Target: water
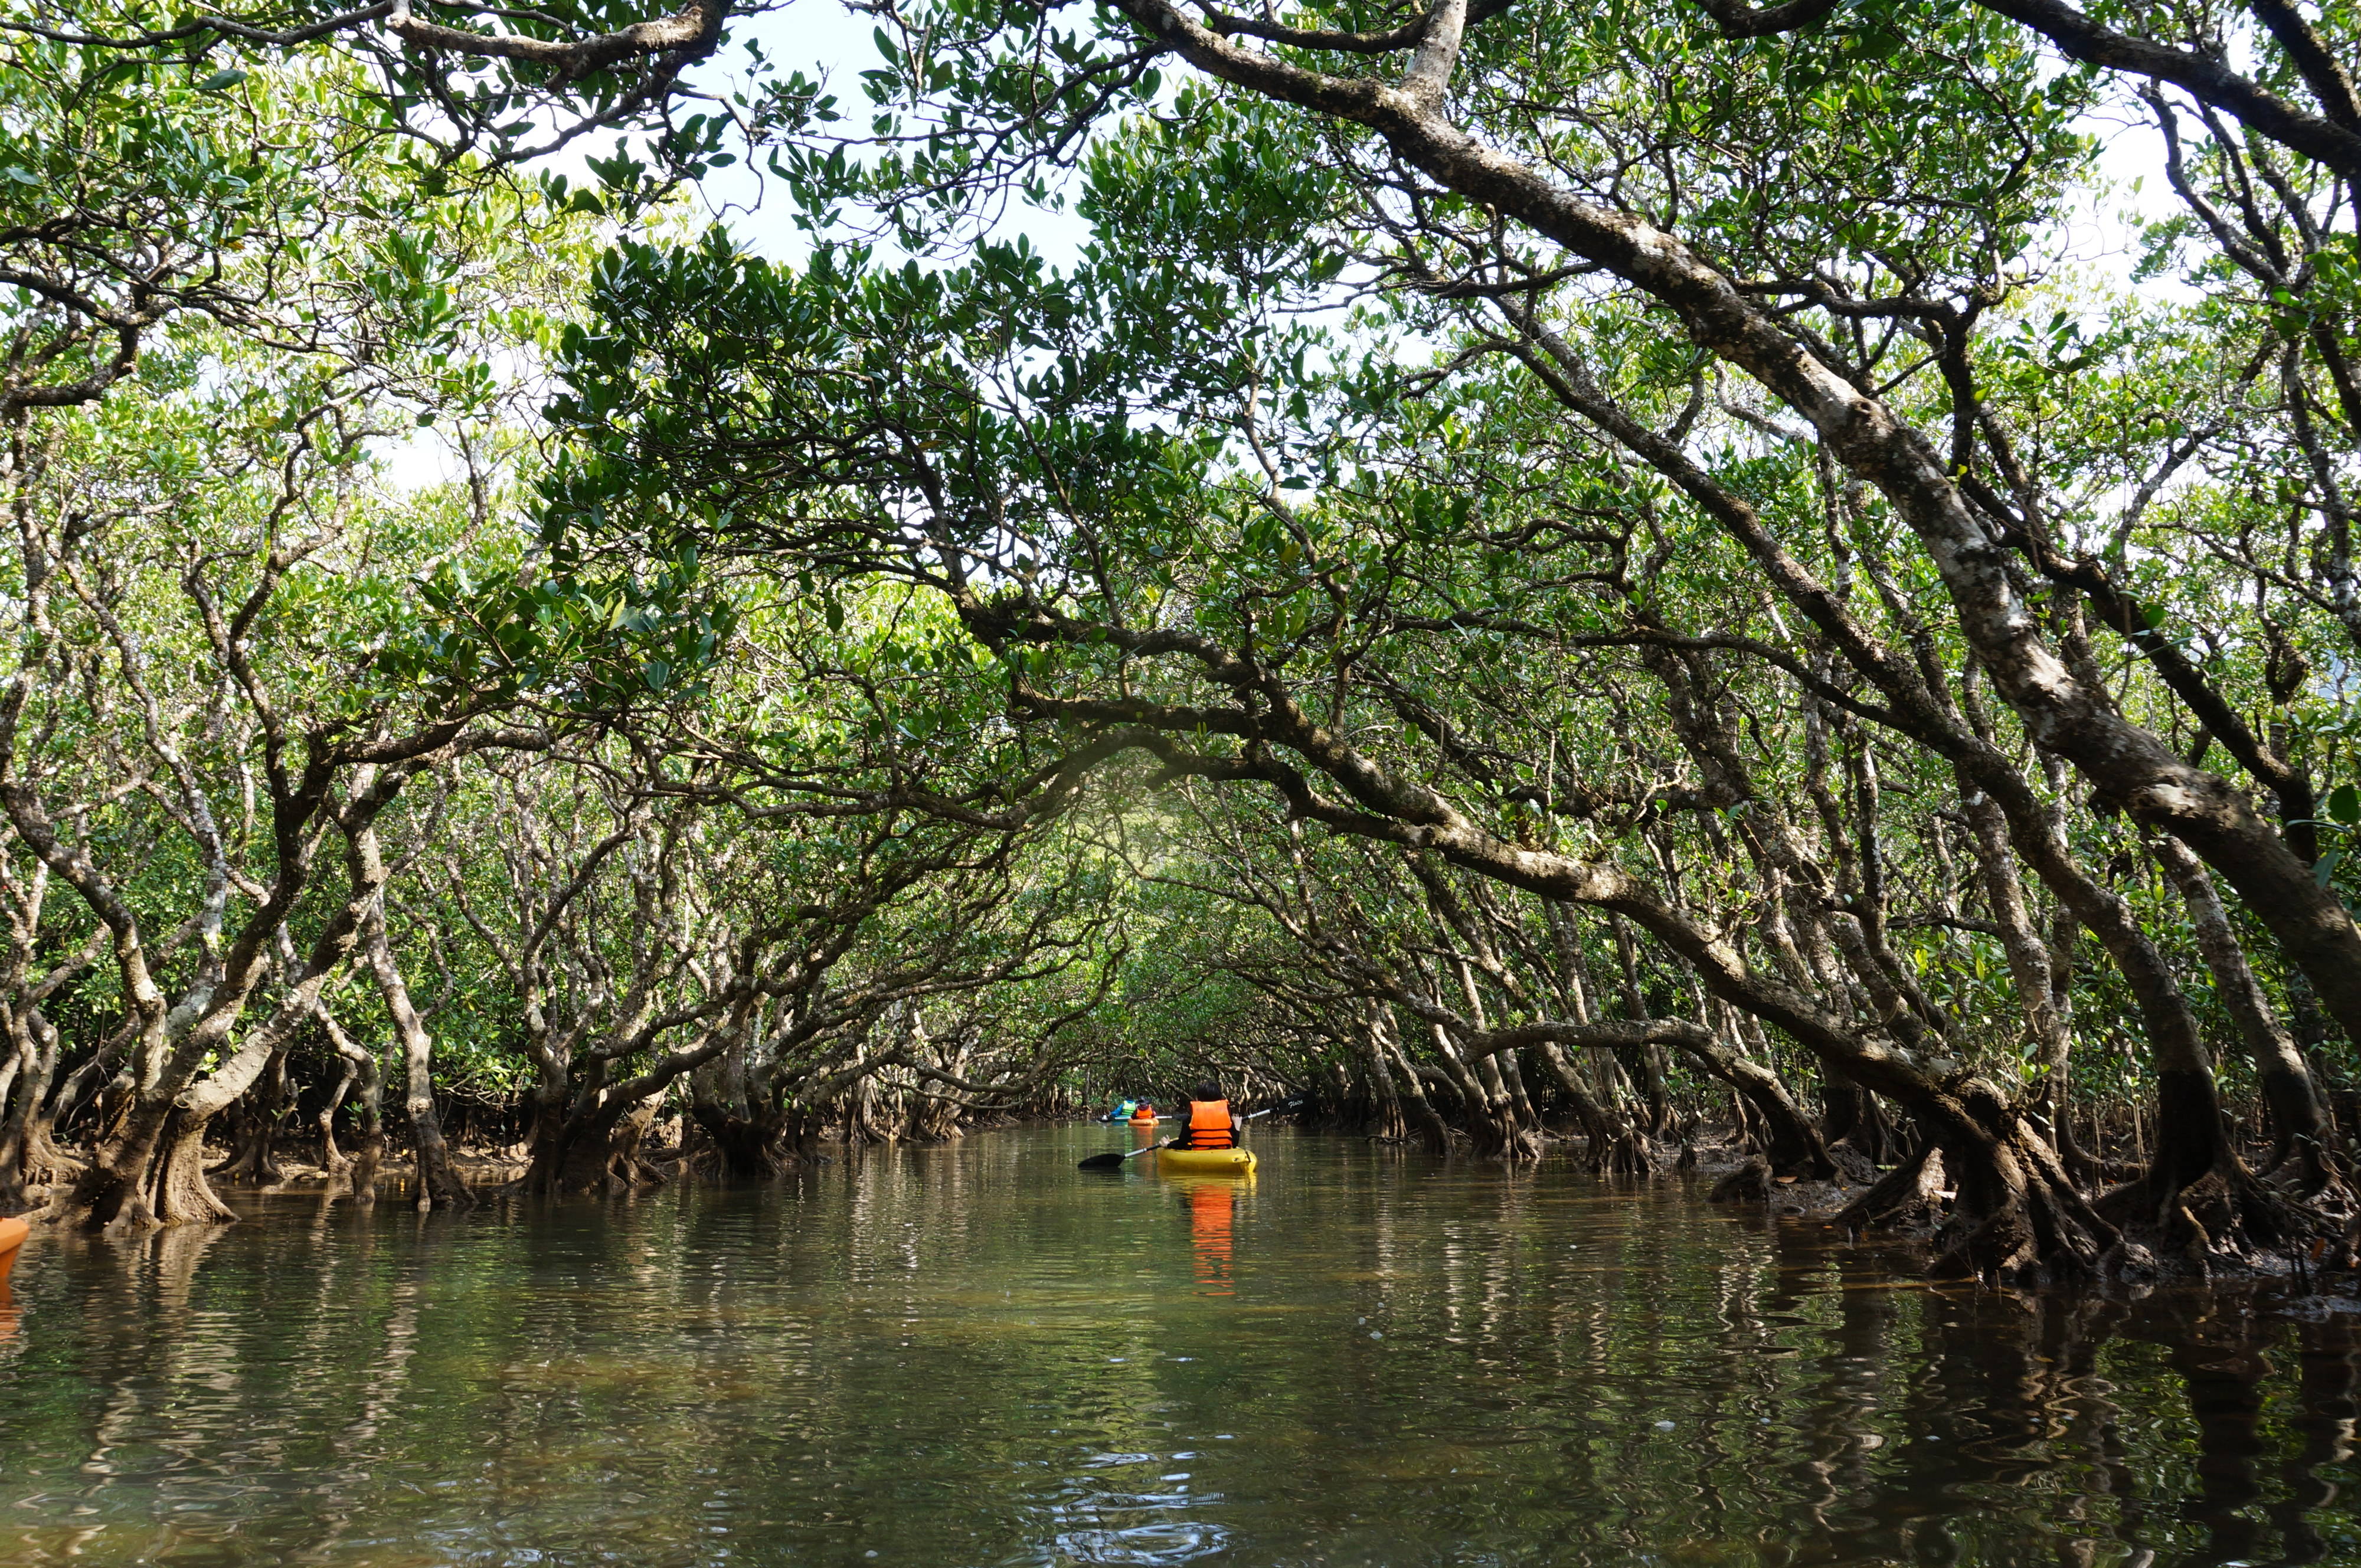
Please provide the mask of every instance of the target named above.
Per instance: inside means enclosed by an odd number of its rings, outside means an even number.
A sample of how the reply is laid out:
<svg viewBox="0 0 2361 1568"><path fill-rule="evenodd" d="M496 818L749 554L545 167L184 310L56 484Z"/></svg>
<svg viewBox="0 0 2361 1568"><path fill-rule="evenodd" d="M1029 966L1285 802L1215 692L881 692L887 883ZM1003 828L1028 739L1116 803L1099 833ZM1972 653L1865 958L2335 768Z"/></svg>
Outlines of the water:
<svg viewBox="0 0 2361 1568"><path fill-rule="evenodd" d="M1077 1174L1073 1158L1124 1140L1110 1129L1005 1133L837 1164L767 1192L691 1192L424 1220L391 1204L368 1215L300 1198L245 1199L248 1223L123 1247L36 1239L0 1327L0 1563L112 1564L939 1564L2180 1563L2361 1561L2354 1453L2359 1315L2316 1301L2293 1322L2224 1292L2075 1304L1929 1289L1803 1224L1712 1210L1674 1185L1611 1190L1565 1170L1443 1165L1342 1139L1266 1137L1257 1184Z"/></svg>

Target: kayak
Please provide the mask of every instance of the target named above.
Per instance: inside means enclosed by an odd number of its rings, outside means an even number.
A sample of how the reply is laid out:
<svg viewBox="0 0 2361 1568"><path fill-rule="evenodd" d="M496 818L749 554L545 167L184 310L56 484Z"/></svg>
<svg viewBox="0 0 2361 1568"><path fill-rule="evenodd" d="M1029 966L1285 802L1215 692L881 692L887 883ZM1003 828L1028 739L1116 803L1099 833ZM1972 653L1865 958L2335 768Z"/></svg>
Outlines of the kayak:
<svg viewBox="0 0 2361 1568"><path fill-rule="evenodd" d="M1184 1174L1248 1176L1255 1172L1257 1162L1253 1152L1241 1148L1202 1150L1159 1148L1157 1157L1159 1170Z"/></svg>
<svg viewBox="0 0 2361 1568"><path fill-rule="evenodd" d="M21 1245L29 1233L29 1226L24 1220L12 1218L0 1218L0 1282L5 1281L15 1264Z"/></svg>

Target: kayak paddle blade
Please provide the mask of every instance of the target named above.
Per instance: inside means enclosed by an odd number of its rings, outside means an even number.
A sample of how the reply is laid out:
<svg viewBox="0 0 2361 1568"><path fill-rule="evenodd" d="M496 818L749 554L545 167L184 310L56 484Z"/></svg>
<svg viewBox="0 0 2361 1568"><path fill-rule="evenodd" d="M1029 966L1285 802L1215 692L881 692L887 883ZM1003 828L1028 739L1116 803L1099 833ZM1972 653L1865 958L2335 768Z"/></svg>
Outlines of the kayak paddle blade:
<svg viewBox="0 0 2361 1568"><path fill-rule="evenodd" d="M1121 1152L1111 1152L1087 1157L1078 1162L1077 1168L1082 1170L1112 1170L1119 1168L1130 1156Z"/></svg>

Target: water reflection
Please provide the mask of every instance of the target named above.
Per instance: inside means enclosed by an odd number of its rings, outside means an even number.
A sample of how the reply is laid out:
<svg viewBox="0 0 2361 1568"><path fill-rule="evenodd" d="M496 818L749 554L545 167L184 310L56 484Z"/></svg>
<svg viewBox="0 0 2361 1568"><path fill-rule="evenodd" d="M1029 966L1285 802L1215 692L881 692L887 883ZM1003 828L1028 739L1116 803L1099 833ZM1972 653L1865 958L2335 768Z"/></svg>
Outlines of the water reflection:
<svg viewBox="0 0 2361 1568"><path fill-rule="evenodd" d="M1235 1294L1233 1219L1253 1184L1252 1178L1165 1177L1166 1183L1179 1191L1188 1217L1197 1288L1201 1295L1228 1296Z"/></svg>
<svg viewBox="0 0 2361 1568"><path fill-rule="evenodd" d="M1228 1545L1228 1533L1218 1525L1190 1519L1190 1515L1220 1504L1221 1497L1191 1492L1190 1464L1197 1455L1182 1450L1168 1455L1124 1453L1093 1455L1083 1461L1082 1473L1066 1484L1062 1499L1049 1506L1050 1518L1063 1526L1051 1540L1051 1561L1117 1564L1178 1564L1221 1551Z"/></svg>
<svg viewBox="0 0 2361 1568"><path fill-rule="evenodd" d="M1818 1349L1790 1405L1795 1437L1789 1475L1818 1558L1838 1562L2299 1563L2356 1560L2356 1530L2337 1499L2351 1482L2357 1303L2349 1296L2290 1303L2249 1292L2170 1291L2142 1300L2081 1300L1899 1288L1874 1259L1832 1250L1808 1230L1773 1232L1775 1261L1758 1321L1819 1321Z"/></svg>
<svg viewBox="0 0 2361 1568"><path fill-rule="evenodd" d="M120 1245L52 1240L0 1296L0 1562L139 1563L2297 1563L2361 1562L2353 1510L2357 1320L2351 1297L2310 1300L2295 1319L2225 1291L2074 1302L1927 1288L1815 1229L1715 1212L1664 1189L1609 1190L1562 1170L1502 1172L1314 1139L1260 1139L1261 1180L1076 1177L1071 1160L1109 1142L1103 1130L986 1135L949 1149L889 1152L755 1192L438 1216L274 1200L249 1223Z"/></svg>

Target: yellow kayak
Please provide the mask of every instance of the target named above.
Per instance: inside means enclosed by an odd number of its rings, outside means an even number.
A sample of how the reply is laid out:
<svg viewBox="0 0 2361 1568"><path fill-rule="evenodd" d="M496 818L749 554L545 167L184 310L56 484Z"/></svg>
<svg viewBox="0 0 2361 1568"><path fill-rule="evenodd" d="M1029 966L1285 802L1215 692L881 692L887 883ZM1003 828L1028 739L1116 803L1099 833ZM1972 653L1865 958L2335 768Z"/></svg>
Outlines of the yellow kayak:
<svg viewBox="0 0 2361 1568"><path fill-rule="evenodd" d="M16 1264L20 1247L29 1233L29 1227L24 1220L12 1218L0 1218L0 1282L5 1282Z"/></svg>
<svg viewBox="0 0 2361 1568"><path fill-rule="evenodd" d="M1251 1151L1241 1148L1198 1150L1159 1148L1156 1157L1160 1171L1198 1175L1249 1176L1256 1170L1256 1157Z"/></svg>

